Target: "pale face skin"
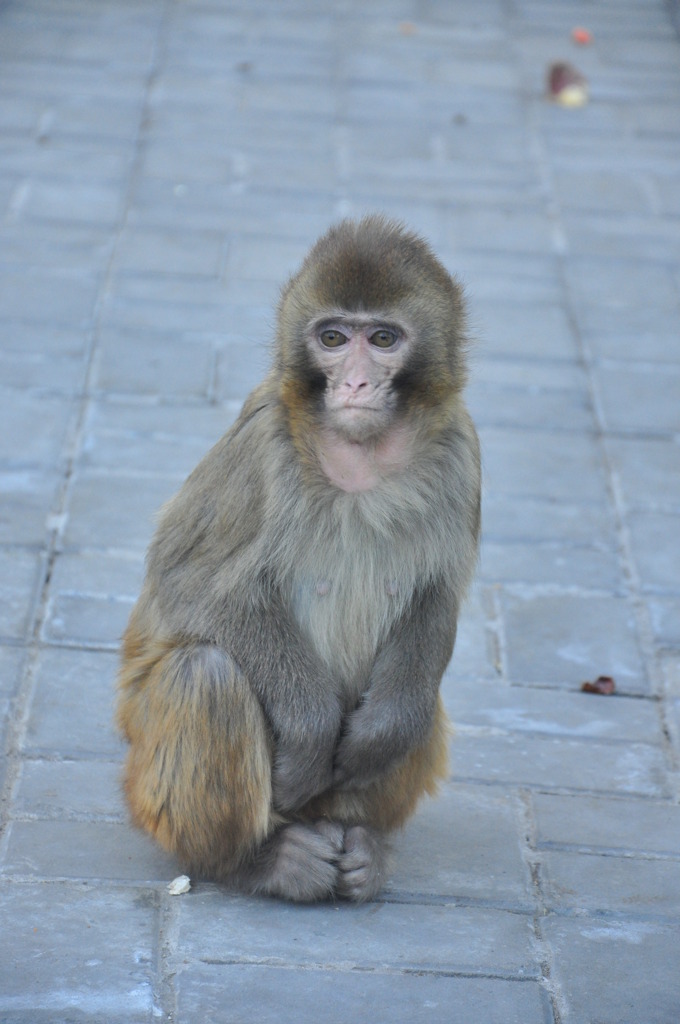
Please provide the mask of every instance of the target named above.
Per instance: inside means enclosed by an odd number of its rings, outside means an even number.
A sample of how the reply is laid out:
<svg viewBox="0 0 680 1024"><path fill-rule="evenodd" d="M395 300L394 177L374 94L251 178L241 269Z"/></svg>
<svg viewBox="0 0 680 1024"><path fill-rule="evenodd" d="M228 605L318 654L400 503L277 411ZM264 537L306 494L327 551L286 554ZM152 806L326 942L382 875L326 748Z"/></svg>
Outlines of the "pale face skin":
<svg viewBox="0 0 680 1024"><path fill-rule="evenodd" d="M412 456L411 433L405 426L396 424L397 398L392 381L404 364L411 344L409 332L404 325L378 317L357 315L328 316L314 324L306 341L314 360L327 378L325 401L325 425L319 436L318 453L322 469L331 482L345 491L356 492L371 489L383 478L404 468Z"/></svg>

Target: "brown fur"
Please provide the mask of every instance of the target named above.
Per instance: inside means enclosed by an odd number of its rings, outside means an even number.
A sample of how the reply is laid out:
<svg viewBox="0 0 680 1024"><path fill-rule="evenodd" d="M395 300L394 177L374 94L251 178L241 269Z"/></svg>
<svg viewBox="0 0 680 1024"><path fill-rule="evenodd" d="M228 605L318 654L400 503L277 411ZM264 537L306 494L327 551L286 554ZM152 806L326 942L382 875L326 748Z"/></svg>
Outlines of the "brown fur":
<svg viewBox="0 0 680 1024"><path fill-rule="evenodd" d="M117 719L130 745L124 787L134 821L200 876L232 881L246 889L303 901L336 894L356 900L371 898L385 880L385 835L405 822L424 793L433 793L446 774L447 723L437 689L453 648L457 612L474 567L479 527L479 457L475 431L462 402L464 326L461 291L421 240L379 217L335 227L317 245L282 294L276 357L273 371L248 399L236 424L202 461L165 509L149 552L146 581L123 640ZM318 437L325 418L304 363L314 349L309 339L313 319L345 311L390 316L407 337L408 400L401 403L397 417L408 439L409 462L361 493L348 493L329 483L320 465Z"/></svg>

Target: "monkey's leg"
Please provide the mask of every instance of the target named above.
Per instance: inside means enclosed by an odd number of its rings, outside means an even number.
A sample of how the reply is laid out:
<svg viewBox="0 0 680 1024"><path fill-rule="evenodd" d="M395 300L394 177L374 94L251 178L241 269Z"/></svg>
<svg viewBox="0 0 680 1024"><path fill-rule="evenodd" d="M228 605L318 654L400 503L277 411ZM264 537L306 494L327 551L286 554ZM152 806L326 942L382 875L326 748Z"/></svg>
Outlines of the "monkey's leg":
<svg viewBox="0 0 680 1024"><path fill-rule="evenodd" d="M165 848L177 854L188 868L200 875L219 878L229 874L268 837L271 831L271 746L262 710L246 679L226 652L213 645L197 644L171 650L148 667L145 676L140 679L140 658L123 665L119 719L131 743L125 773L125 790L135 823L149 831Z"/></svg>
<svg viewBox="0 0 680 1024"><path fill-rule="evenodd" d="M281 825L281 819L272 809L272 746L262 709L250 685L228 654L216 646L198 644L170 651L148 666L141 644L123 667L119 720L131 744L126 770L125 787L134 822L149 831L167 849L177 854L189 870L200 876L233 882L244 890L308 902L330 896L335 887L344 830L339 826L330 829L302 823Z"/></svg>

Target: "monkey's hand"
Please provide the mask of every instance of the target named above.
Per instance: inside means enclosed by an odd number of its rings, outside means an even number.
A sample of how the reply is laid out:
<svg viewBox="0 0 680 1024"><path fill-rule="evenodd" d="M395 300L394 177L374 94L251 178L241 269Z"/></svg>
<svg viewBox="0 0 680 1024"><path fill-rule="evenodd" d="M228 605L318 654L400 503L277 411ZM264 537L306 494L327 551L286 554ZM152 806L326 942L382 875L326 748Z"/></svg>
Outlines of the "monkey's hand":
<svg viewBox="0 0 680 1024"><path fill-rule="evenodd" d="M361 704L345 719L343 732L335 754L333 784L340 788L366 787L379 776L404 760L410 751L424 742L430 733L435 715L440 680L453 649L456 619L456 594L443 584L430 584L416 593L375 660Z"/></svg>
<svg viewBox="0 0 680 1024"><path fill-rule="evenodd" d="M283 812L293 811L302 806L314 796L328 789L332 782L332 751L335 737L330 741L320 741L313 747L308 743L278 741L272 774L273 803L276 810Z"/></svg>
<svg viewBox="0 0 680 1024"><path fill-rule="evenodd" d="M367 700L347 718L343 735L335 752L333 771L333 787L342 789L366 787L378 777L405 757L413 743L413 736L392 713L378 702Z"/></svg>

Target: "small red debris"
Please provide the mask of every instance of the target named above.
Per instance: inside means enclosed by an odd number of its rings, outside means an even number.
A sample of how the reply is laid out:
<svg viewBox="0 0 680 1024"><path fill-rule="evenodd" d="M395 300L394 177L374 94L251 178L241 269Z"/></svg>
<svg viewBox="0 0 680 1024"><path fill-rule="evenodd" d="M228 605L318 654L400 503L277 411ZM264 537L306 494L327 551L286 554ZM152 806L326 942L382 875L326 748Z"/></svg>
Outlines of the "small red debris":
<svg viewBox="0 0 680 1024"><path fill-rule="evenodd" d="M614 679L610 676L601 675L593 682L583 682L581 689L582 692L602 695L611 695L615 692L616 688Z"/></svg>
<svg viewBox="0 0 680 1024"><path fill-rule="evenodd" d="M572 40L579 45L589 45L593 39L592 33L588 29L581 27L574 27L571 33Z"/></svg>
<svg viewBox="0 0 680 1024"><path fill-rule="evenodd" d="M550 99L559 104L566 107L582 107L588 102L588 90L586 78L573 66L566 62L558 62L550 65L548 69L547 80L547 90Z"/></svg>

